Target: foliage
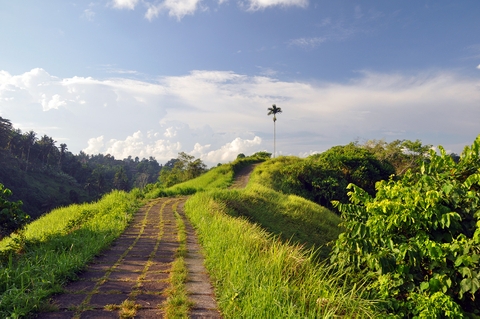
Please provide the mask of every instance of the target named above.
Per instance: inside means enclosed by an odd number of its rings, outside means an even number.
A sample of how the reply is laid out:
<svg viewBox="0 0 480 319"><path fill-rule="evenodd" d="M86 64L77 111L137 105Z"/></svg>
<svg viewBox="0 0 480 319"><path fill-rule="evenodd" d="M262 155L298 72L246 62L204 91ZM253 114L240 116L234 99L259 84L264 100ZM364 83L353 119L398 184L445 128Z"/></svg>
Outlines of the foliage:
<svg viewBox="0 0 480 319"><path fill-rule="evenodd" d="M336 239L340 232L339 224L341 219L329 210L312 202L300 197L292 195L285 195L258 184L253 181L246 189L242 190L217 191L211 196L218 202L225 204L228 208L228 215L246 217L250 221L259 225L269 232L278 236L284 241L303 245L307 248L316 248L318 256L323 259L327 258L330 251L328 244Z"/></svg>
<svg viewBox="0 0 480 319"><path fill-rule="evenodd" d="M163 186L167 188L179 183L192 179L199 176L206 171L206 166L201 159L195 159L195 157L184 152L180 152L178 157L173 166L173 168L165 167L160 171L159 181Z"/></svg>
<svg viewBox="0 0 480 319"><path fill-rule="evenodd" d="M81 151L77 156L68 151L67 145L63 143L57 148L55 140L47 135L39 136L33 131L22 133L22 131L14 128L9 120L0 117L0 172L0 182L13 192L12 201L23 201L23 210L34 219L46 212L58 207L64 206L74 203L86 202L98 199L113 189L130 190L135 187L142 189L149 183L154 183L157 179L161 166L152 156L148 159L130 158L119 160L108 154L88 155Z"/></svg>
<svg viewBox="0 0 480 319"><path fill-rule="evenodd" d="M470 147L465 148L457 164L440 146L440 154L430 151L429 160L421 166L420 172L409 171L398 181L392 180L378 182L376 186L377 192L375 197L370 196L365 190L353 184L349 185L350 204L334 203L343 214L345 231L338 238L331 260L371 279L370 288L381 298L387 301L390 310L402 317L432 318L436 317L461 318L460 308L465 312L475 312L478 316L480 289L480 135ZM432 315L432 308L441 309L439 316Z"/></svg>
<svg viewBox="0 0 480 319"><path fill-rule="evenodd" d="M226 188L232 184L234 176L237 173L246 166L265 161L265 156L270 156L270 154L262 152L244 158L240 158L230 163L217 166L197 177L174 185L169 187L165 187L160 183L146 187L145 192L145 198L154 198L162 196L190 195L200 191L205 191L217 188Z"/></svg>
<svg viewBox="0 0 480 319"><path fill-rule="evenodd" d="M12 192L8 189L4 187L4 185L0 183L0 238L1 238L17 230L22 228L28 221L30 217L25 213L21 209L22 203L21 201L11 202L7 198L11 196Z"/></svg>
<svg viewBox="0 0 480 319"><path fill-rule="evenodd" d="M284 193L297 195L311 200L325 207L332 208L331 200L339 200L344 203L348 202L346 187L349 183L356 183L365 188L369 193L374 194L374 186L377 181L388 178L395 171L389 163L383 163L374 157L372 153L351 143L345 146L336 146L320 154L316 154L304 159L291 156L283 156L270 161L254 174L262 174L259 183Z"/></svg>
<svg viewBox="0 0 480 319"><path fill-rule="evenodd" d="M369 140L362 145L356 143L355 145L368 150L379 160L383 163L388 163L394 167L396 175L400 176L408 170L410 170L418 172L423 162L428 160L429 151L432 147L432 145L423 145L419 139L415 141L405 140L395 140L389 144L384 140Z"/></svg>
<svg viewBox="0 0 480 319"><path fill-rule="evenodd" d="M282 109L274 104L273 103L272 107L268 108L267 110L269 111L267 115L273 115L273 121L276 122L276 114L282 113Z"/></svg>

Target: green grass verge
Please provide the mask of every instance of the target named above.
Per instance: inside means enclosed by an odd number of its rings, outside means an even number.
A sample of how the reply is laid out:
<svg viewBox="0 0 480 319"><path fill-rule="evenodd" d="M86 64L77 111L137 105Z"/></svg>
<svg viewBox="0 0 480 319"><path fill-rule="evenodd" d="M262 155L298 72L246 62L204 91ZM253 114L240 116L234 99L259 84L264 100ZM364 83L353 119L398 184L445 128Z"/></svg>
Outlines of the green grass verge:
<svg viewBox="0 0 480 319"><path fill-rule="evenodd" d="M131 193L114 191L97 202L89 204L73 205L65 208L57 209L33 222L27 226L23 236L15 236L2 241L0 254L2 258L0 270L0 318L17 318L24 317L28 314L42 309L46 298L53 293L62 291L62 287L67 281L76 278L76 273L80 270L100 252L110 245L112 241L120 235L127 225L137 208L139 203L136 197Z"/></svg>
<svg viewBox="0 0 480 319"><path fill-rule="evenodd" d="M206 265L213 279L220 308L226 318L333 318L339 316L348 317L375 318L377 314L373 311L374 303L362 298L362 290L355 287L342 286L340 274L331 273L328 267L313 261L313 254L294 244L283 242L261 227L243 218L230 216L227 204L220 200L217 192L197 193L188 200L185 207L188 216L197 229L203 247L206 253ZM242 196L239 191L236 196Z"/></svg>

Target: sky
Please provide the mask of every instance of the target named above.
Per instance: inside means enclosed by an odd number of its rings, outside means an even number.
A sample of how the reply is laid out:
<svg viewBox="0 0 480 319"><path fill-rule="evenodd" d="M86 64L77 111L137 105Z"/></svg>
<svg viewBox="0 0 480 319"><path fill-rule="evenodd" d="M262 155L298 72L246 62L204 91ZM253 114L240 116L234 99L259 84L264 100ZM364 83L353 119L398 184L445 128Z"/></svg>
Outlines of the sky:
<svg viewBox="0 0 480 319"><path fill-rule="evenodd" d="M276 155L291 155L303 157L355 141L362 143L368 140L416 140L460 154L480 133L480 2L476 0L407 0L403 1L363 0L121 0L79 1L59 0L31 1L1 1L0 6L0 116L10 120L15 128L53 137L57 146L64 142L72 153L109 154L120 160L127 157L154 158L162 164L184 152L201 159L209 166L234 160L239 153L250 155L259 151L274 152L274 122L267 109L274 104L282 109L276 120Z"/></svg>

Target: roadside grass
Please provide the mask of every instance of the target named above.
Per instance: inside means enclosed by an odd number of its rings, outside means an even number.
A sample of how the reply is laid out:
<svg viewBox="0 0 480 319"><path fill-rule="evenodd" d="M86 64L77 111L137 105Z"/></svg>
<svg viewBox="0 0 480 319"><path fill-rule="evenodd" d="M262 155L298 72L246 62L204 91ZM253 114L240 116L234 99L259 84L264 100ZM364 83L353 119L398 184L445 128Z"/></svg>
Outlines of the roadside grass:
<svg viewBox="0 0 480 319"><path fill-rule="evenodd" d="M30 313L41 310L45 305L45 299L52 294L62 291L62 286L68 281L76 278L76 273L120 235L127 225L140 203L134 191L129 193L118 191L112 191L97 202L89 204L75 205L57 209L27 225L23 234L4 239L0 245L0 318L16 318L25 317Z"/></svg>
<svg viewBox="0 0 480 319"><path fill-rule="evenodd" d="M315 262L313 250L306 250L299 245L283 241L258 225L242 217L235 217L230 215L227 201L222 201L220 197L228 195L212 191L197 194L191 197L185 206L186 213L196 228L206 255L206 264L216 288L217 300L225 318L335 318L339 317L374 318L378 317L374 309L375 303L362 297L364 293L361 287L347 286L342 283L343 274L334 273L327 264ZM236 196L242 197L242 192L238 191ZM250 197L246 196L242 200L248 201Z"/></svg>

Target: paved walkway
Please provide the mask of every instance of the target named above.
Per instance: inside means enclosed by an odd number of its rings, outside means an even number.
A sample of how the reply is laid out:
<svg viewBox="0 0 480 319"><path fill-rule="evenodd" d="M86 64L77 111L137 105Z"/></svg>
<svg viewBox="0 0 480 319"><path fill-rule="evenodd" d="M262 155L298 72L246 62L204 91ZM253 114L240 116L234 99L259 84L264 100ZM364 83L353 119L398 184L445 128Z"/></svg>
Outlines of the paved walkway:
<svg viewBox="0 0 480 319"><path fill-rule="evenodd" d="M162 304L166 301L165 291L169 286L168 279L176 251L179 246L174 212L175 208L184 220L187 234L187 255L185 259L188 271L188 279L186 287L193 305L189 314L189 318L221 318L207 272L203 265L203 257L193 228L183 212L183 208L186 198L159 198L140 209L129 226L110 248L92 262L80 276L79 280L71 283L65 287L65 292L53 297L51 303L55 311L38 314L38 318L163 318Z"/></svg>

